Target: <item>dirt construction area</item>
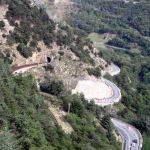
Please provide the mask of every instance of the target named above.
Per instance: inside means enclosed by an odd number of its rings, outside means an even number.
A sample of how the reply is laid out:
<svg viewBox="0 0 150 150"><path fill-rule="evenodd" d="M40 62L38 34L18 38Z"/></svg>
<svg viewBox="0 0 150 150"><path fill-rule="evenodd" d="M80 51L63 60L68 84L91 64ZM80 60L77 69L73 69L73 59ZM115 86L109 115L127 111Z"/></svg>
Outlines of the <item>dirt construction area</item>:
<svg viewBox="0 0 150 150"><path fill-rule="evenodd" d="M111 96L113 91L112 90L110 87L103 82L98 81L86 80L84 81L79 81L76 87L72 92L73 93L82 93L84 94L86 99L90 99L95 98L102 99L107 98Z"/></svg>
<svg viewBox="0 0 150 150"><path fill-rule="evenodd" d="M76 85L75 89L72 90L72 94L83 93L85 97L86 100L91 101L91 100L95 102L95 104L102 106L111 105L117 102L121 99L121 93L119 88L113 83L107 80L102 78L103 79L91 79L78 81L77 85Z"/></svg>

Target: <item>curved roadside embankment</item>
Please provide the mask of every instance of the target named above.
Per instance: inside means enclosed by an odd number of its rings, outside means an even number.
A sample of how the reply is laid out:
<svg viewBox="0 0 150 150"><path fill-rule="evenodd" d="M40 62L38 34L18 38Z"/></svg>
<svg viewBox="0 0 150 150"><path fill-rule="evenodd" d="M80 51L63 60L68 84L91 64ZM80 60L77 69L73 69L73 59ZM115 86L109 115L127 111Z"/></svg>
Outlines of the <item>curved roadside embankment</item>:
<svg viewBox="0 0 150 150"><path fill-rule="evenodd" d="M115 84L110 81L106 79L104 79L102 78L102 82L101 79L98 80L99 83L100 81L107 85L112 91L112 95L111 93L110 97L97 98L93 98L92 101L93 99L95 103L96 104L101 106L112 105L117 102L119 102L121 98L121 94L120 90ZM13 68L13 74L23 73L27 71L29 69L39 66L47 64L48 63L33 63L35 64L31 64L20 66ZM91 101L91 99L88 100L89 101Z"/></svg>
<svg viewBox="0 0 150 150"><path fill-rule="evenodd" d="M105 84L112 90L112 94L108 97L104 98L106 97L100 99L96 98L94 98L92 99L95 103L96 104L100 106L113 105L115 103L119 102L121 99L121 94L120 90L115 84L110 81L106 79L102 79L104 78L100 79L99 82L102 80L103 83ZM91 99L87 100L90 102L91 100Z"/></svg>

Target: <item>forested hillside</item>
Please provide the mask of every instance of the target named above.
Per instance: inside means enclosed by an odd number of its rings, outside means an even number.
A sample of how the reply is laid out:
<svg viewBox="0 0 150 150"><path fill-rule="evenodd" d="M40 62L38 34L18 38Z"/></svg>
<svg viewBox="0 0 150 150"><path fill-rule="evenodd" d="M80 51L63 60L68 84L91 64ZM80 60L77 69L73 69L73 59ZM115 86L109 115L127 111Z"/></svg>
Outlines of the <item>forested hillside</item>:
<svg viewBox="0 0 150 150"><path fill-rule="evenodd" d="M0 149L3 150L47 150L88 150L86 149L95 150L99 149L108 150L119 150L121 146L120 142L116 140L115 134L117 134L110 120L110 115L103 109L92 102L88 104L83 95L71 95L70 91L67 90L62 81L55 78L44 76L45 80L40 83L41 91L39 90L37 86L35 75L31 73L24 75L21 74L17 75L13 75L11 65L12 61L9 49L5 49L5 46L9 47L14 46L21 55L26 58L31 57L33 53L42 51L38 46L38 42L42 40L48 48L51 48L53 42L62 47L68 47L68 51L72 51L75 55L79 57L80 61L95 65L95 61L91 58L89 53L93 48L93 43L89 40L84 38L81 32L70 28L66 26L59 25L58 30L56 28L56 24L49 18L44 9L35 7L31 7L29 1L23 0L0 0L1 7L9 7L5 17L8 19L10 25L14 27L14 30L10 30L9 34L5 34L6 30L5 27L6 25L3 20L0 20L0 31L3 32L2 38L6 39L6 45L0 46L0 96L1 94L0 103ZM58 124L57 121L49 108L52 104L58 106L67 114L63 117L63 121L68 122L72 127L74 131L70 134L66 134ZM92 74L99 75L101 74L97 70L91 69ZM51 96L43 96L40 91L47 93ZM47 65L45 69L51 70L53 66ZM65 52L59 51L61 57ZM69 109L69 103L71 107L69 113L67 113ZM85 45L88 50L83 50ZM3 52L7 50L7 55ZM14 56L17 60L17 56Z"/></svg>
<svg viewBox="0 0 150 150"><path fill-rule="evenodd" d="M81 61L89 63L93 65L94 66L95 64L93 59L89 56L89 51L93 50L92 43L92 42L87 39L85 39L81 33L76 30L72 29L67 26L65 26L59 25L59 29L56 29L56 22L55 24L53 20L51 20L45 10L41 7L35 7L31 6L30 1L23 0L19 1L15 0L8 0L4 1L2 0L0 2L1 6L8 4L8 10L6 14L6 18L7 18L10 24L14 29L13 31L9 31L9 33L7 36L5 33L1 36L6 39L6 44L10 46L16 46L16 48L23 57L27 58L32 56L34 52L38 52L42 51L38 44L39 42L43 41L44 45L48 47L48 48L52 48L52 43L56 43L58 46L62 47L64 46L69 48L76 56L80 58ZM5 24L2 19L0 25L1 31L5 31ZM83 50L83 46L88 46L87 51ZM77 36L77 38L74 37ZM80 49L80 51L77 50Z"/></svg>
<svg viewBox="0 0 150 150"><path fill-rule="evenodd" d="M14 77L11 73L11 70L7 60L4 60L2 55L0 61L0 68L1 72L0 79L0 93L1 97L0 102L0 149L3 150L19 149L26 150L32 149L49 150L58 150L62 149L71 150L83 150L90 149L94 150L98 149L109 150L119 150L119 143L116 142L113 132L113 127L110 120L109 116L105 115L102 119L99 114L105 114L104 110L97 106L92 103L87 103L83 96L78 96L76 95L72 96L66 91L64 86L62 82L58 82L48 79L41 86L43 91L47 92L47 89L51 89L49 94L55 95L58 99L54 103L61 104L64 110L68 110L68 103L71 103L70 113L64 119L69 122L72 126L74 130L70 135L65 134L59 125L52 119L52 115L48 108L47 101L54 102L49 98L45 99L40 93L36 86L35 80L33 75L31 74L24 77L20 75ZM67 94L64 95L60 94L63 92Z"/></svg>
<svg viewBox="0 0 150 150"><path fill-rule="evenodd" d="M150 130L150 94L149 90L150 86L150 68L149 64L150 56L149 57L150 43L149 39L150 33L150 20L149 16L150 6L150 1L141 1L135 4L133 2L127 3L122 2L124 1L109 1L98 0L94 1L86 0L74 0L74 10L66 20L72 26L79 29L87 35L93 32L99 33L100 37L103 33L115 35L113 39L108 41L106 44L116 46L109 48L99 48L99 55L107 61L112 61L121 68L121 72L119 75L112 77L108 74L105 75L105 78L111 80L117 84L121 88L122 94L122 98L121 103L126 107L122 109L122 105L116 103L116 106L121 110L116 115L109 113L113 116L124 120L132 124L140 130L143 135L144 139L144 143L143 150L149 150L150 148L149 144ZM118 48L120 47L125 49L123 50Z"/></svg>
<svg viewBox="0 0 150 150"><path fill-rule="evenodd" d="M66 20L70 24L74 27L78 28L83 31L87 34L94 32L102 34L103 33L117 34L115 38L108 42L108 44L112 45L129 49L135 48L140 49L142 49L144 54L146 54L145 53L149 55L149 50L150 44L149 39L145 38L150 36L150 20L149 16L150 6L150 2L148 1L141 1L141 3L134 4L133 2L127 3L126 3L122 1L107 1L99 0L93 1L81 0L83 1L77 0L73 0L74 4L74 10Z"/></svg>
<svg viewBox="0 0 150 150"><path fill-rule="evenodd" d="M136 4L132 2L126 4L122 1L100 0L73 0L74 4L74 8L71 14L65 19L69 25L65 26L61 24L56 25L54 21L49 18L45 10L41 7L32 7L28 1L24 0L0 0L0 6L7 5L8 9L6 16L10 24L15 29L7 34L1 35L6 41L6 46L15 46L17 51L25 58L29 58L36 52L40 52L41 50L37 43L42 41L47 48L52 48L52 43L56 43L60 48L59 55L60 53L59 62L64 54L63 48L66 47L67 53L71 50L81 61L92 65L95 68L87 68L88 73L100 77L100 66L95 67L95 60L89 56L93 48L93 42L85 38L89 34L95 32L101 35L102 33L114 34L113 38L106 43L117 47L111 49L105 48L99 48L98 55L109 63L113 62L121 68L121 73L113 77L107 74L104 77L116 83L121 90L122 94L121 102L112 107L112 110L117 109L116 113L110 110L109 113L106 112L107 108L103 108L96 106L93 102L87 103L83 95L71 95L64 85L63 81L43 75L45 80L40 83L41 91L51 96L43 96L37 87L34 74L29 74L25 76L21 75L13 76L10 65L12 61L8 52L5 56L2 51L0 58L0 93L1 97L0 104L0 149L4 150L15 149L32 150L36 149L43 150L95 150L99 149L106 150L119 150L121 146L115 137L113 124L111 124L110 117L111 116L124 120L139 129L143 135L144 139L143 150L149 150L150 128L150 55L150 43L149 39L150 33L150 2L146 0ZM57 123L49 109L49 105L56 105L63 109L66 114L62 119L67 122L72 126L73 130L72 134L66 134ZM5 33L5 24L3 20L0 20L0 31ZM49 65L45 66L45 71L53 71L55 66ZM118 46L126 50L117 49ZM85 45L87 50L84 49Z"/></svg>

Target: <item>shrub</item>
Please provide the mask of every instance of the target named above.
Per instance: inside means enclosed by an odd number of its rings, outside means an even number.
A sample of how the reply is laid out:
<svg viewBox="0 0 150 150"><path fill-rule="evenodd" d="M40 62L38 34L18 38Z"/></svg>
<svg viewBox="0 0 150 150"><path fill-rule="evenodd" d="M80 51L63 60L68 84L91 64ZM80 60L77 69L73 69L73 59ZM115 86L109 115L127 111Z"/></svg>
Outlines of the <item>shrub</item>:
<svg viewBox="0 0 150 150"><path fill-rule="evenodd" d="M1 35L3 36L1 37L6 38L6 35L4 34Z"/></svg>
<svg viewBox="0 0 150 150"><path fill-rule="evenodd" d="M37 41L34 40L30 42L30 46L33 47L37 47Z"/></svg>
<svg viewBox="0 0 150 150"><path fill-rule="evenodd" d="M2 21L0 21L0 29L4 27L5 25L6 24Z"/></svg>
<svg viewBox="0 0 150 150"><path fill-rule="evenodd" d="M54 68L55 67L50 64L47 64L47 66L42 66L44 67L46 71L53 70Z"/></svg>
<svg viewBox="0 0 150 150"><path fill-rule="evenodd" d="M87 68L88 73L89 75L93 75L97 77L100 77L101 75L101 71L99 67L95 67L97 68Z"/></svg>
<svg viewBox="0 0 150 150"><path fill-rule="evenodd" d="M57 52L62 56L64 55L64 52L62 51Z"/></svg>
<svg viewBox="0 0 150 150"><path fill-rule="evenodd" d="M24 44L19 44L17 47L17 49L21 55L25 57L26 58L30 57L31 55L32 57L32 52L30 48L23 45Z"/></svg>
<svg viewBox="0 0 150 150"><path fill-rule="evenodd" d="M53 81L46 81L48 80L45 81L42 83L40 85L42 91L56 96L60 96L60 95L64 90L65 88L62 81L57 81L51 80Z"/></svg>
<svg viewBox="0 0 150 150"><path fill-rule="evenodd" d="M39 47L37 47L37 51L40 52L41 52L41 48Z"/></svg>

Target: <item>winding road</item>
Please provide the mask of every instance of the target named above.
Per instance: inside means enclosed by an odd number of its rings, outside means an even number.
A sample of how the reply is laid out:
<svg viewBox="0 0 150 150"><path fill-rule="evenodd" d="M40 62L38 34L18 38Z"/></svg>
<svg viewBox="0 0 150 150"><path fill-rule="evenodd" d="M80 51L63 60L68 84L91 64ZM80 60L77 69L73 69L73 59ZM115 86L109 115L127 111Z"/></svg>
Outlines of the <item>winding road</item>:
<svg viewBox="0 0 150 150"><path fill-rule="evenodd" d="M130 125L126 123L121 121L114 118L111 118L111 120L115 127L118 131L122 138L122 150L141 150L142 146L142 141L143 143L142 137L140 133L137 129Z"/></svg>
<svg viewBox="0 0 150 150"><path fill-rule="evenodd" d="M122 150L141 150L143 141L141 134L137 129L130 125L126 123L121 121L114 118L111 118L111 120L115 127L118 131L122 138ZM29 69L35 67L39 65L38 63L34 63L36 64L31 64L27 65L19 66L15 68L13 68L13 74L23 73ZM108 80L104 79L103 79L107 85L108 83L110 87L111 86L113 90L116 90L112 92L115 93L112 96L110 100L116 98L117 95L117 98L119 94L120 97L120 90L118 94L118 92L117 86ZM134 140L138 141L136 142L138 143L134 143ZM42 64L43 63L39 64L42 65ZM44 62L43 64L45 64Z"/></svg>
<svg viewBox="0 0 150 150"><path fill-rule="evenodd" d="M116 75L120 73L120 68L117 66L113 64L111 65L111 69L107 71L101 71L102 76L103 76L107 73L108 73L112 76Z"/></svg>

